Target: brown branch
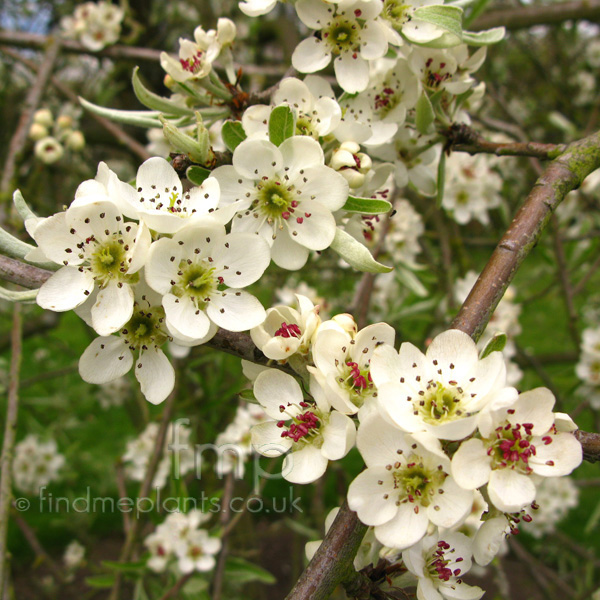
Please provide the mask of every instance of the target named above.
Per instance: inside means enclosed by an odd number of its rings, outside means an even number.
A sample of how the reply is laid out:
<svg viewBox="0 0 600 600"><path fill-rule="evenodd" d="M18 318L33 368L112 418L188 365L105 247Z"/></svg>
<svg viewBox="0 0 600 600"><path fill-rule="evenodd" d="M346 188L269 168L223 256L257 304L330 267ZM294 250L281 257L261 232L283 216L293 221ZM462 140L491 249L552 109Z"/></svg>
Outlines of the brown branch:
<svg viewBox="0 0 600 600"><path fill-rule="evenodd" d="M536 25L558 25L568 20L588 20L600 23L600 0L583 0L570 2L545 4L537 4L533 6L524 6L493 10L488 11L475 20L470 29L477 31L499 26L503 26L510 30L532 27Z"/></svg>
<svg viewBox="0 0 600 600"><path fill-rule="evenodd" d="M192 572L184 575L180 577L174 585L162 596L161 596L160 600L167 600L178 597L178 593L181 591L184 586L195 573L193 570Z"/></svg>
<svg viewBox="0 0 600 600"><path fill-rule="evenodd" d="M579 186L588 174L600 166L600 132L591 136L570 144L565 152L551 163L540 177L495 250L453 323L451 327L463 330L476 339L481 335L497 305L520 265L536 244L551 216L566 194Z"/></svg>
<svg viewBox="0 0 600 600"><path fill-rule="evenodd" d="M223 588L223 583L226 563L229 547L229 530L227 535L221 535L222 546L219 555L213 579L213 585L212 600L221 600ZM231 517L231 503L235 482L235 470L226 475L220 515L220 522L223 527L226 527Z"/></svg>
<svg viewBox="0 0 600 600"><path fill-rule="evenodd" d="M486 140L483 136L464 123L455 123L449 129L441 131L448 141L446 150L465 152L472 155L482 153L493 154L497 156L522 156L533 157L545 160L551 159L556 157L566 150L567 146L563 144L550 144L534 142L521 142L497 143Z"/></svg>
<svg viewBox="0 0 600 600"><path fill-rule="evenodd" d="M86 113L105 129L119 142L129 149L142 160L146 160L152 156L143 145L127 133L117 124L99 115L92 113ZM51 84L64 96L77 106L79 103L79 96L57 78L52 76L50 79ZM0 51L21 63L34 72L38 72L39 68L37 64L23 56L18 52L6 47L0 47Z"/></svg>
<svg viewBox="0 0 600 600"><path fill-rule="evenodd" d="M29 89L17 126L10 143L7 158L3 168L0 190L3 194L9 192L15 172L18 159L26 143L29 129L35 112L40 102L46 86L50 77L59 53L61 42L59 38L46 38L51 41L37 72L37 76L33 84Z"/></svg>
<svg viewBox="0 0 600 600"><path fill-rule="evenodd" d="M12 468L19 403L19 379L22 354L22 341L21 334L22 328L21 307L16 303L13 310L12 345L7 406L2 453L0 460L1 471L0 476L0 590L4 590L7 577L7 567L6 563L7 549L8 518L12 499Z"/></svg>

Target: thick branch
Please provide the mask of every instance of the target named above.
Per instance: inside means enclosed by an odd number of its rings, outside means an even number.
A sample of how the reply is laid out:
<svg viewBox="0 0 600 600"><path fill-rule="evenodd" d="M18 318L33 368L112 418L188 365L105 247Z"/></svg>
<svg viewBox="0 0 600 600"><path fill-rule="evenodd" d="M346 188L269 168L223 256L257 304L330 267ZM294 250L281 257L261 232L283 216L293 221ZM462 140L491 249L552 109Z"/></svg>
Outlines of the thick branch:
<svg viewBox="0 0 600 600"><path fill-rule="evenodd" d="M600 22L600 0L585 0L573 2L540 4L533 6L522 6L488 11L475 20L469 28L476 31L498 26L503 26L510 30L525 28L537 25L556 25L571 19L578 20L582 19L596 22Z"/></svg>
<svg viewBox="0 0 600 600"><path fill-rule="evenodd" d="M543 160L553 159L566 150L567 146L563 144L558 145L533 142L496 143L487 140L468 125L458 123L452 125L448 130L440 132L448 138L447 150L466 152L472 155L482 153L493 154L497 156L519 156L534 157Z"/></svg>
<svg viewBox="0 0 600 600"><path fill-rule="evenodd" d="M540 177L495 250L468 297L452 324L452 328L461 329L477 339L485 328L493 312L520 265L536 244L554 211L568 192L579 187L587 175L600 166L600 132L571 144L562 155L551 163Z"/></svg>

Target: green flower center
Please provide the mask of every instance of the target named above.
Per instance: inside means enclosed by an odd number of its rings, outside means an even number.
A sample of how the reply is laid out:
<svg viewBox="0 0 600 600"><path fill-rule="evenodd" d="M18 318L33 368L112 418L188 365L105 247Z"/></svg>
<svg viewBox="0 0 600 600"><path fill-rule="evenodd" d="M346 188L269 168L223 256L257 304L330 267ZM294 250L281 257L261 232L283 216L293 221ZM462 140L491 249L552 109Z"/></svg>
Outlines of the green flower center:
<svg viewBox="0 0 600 600"><path fill-rule="evenodd" d="M330 47L334 54L338 54L344 51L354 50L358 45L360 38L359 33L361 28L357 21L340 16L335 19L328 28L323 30L323 39Z"/></svg>
<svg viewBox="0 0 600 600"><path fill-rule="evenodd" d="M133 316L120 332L132 350L147 349L153 347L160 347L167 341L168 337L163 326L165 316L164 309L160 306L155 306L147 308L142 308L136 304L134 308Z"/></svg>
<svg viewBox="0 0 600 600"><path fill-rule="evenodd" d="M122 279L126 273L128 266L127 253L124 247L122 240L116 239L112 239L102 244L98 244L91 257L90 266L95 277L100 283L104 283L113 278Z"/></svg>
<svg viewBox="0 0 600 600"><path fill-rule="evenodd" d="M429 382L427 389L420 397L418 401L418 411L426 423L433 424L438 424L455 420L467 415L462 408L462 389L458 387L447 388L439 382Z"/></svg>
<svg viewBox="0 0 600 600"><path fill-rule="evenodd" d="M438 490L444 482L446 475L443 471L436 469L432 469L425 466L420 456L412 454L408 457L407 463L402 467L399 462L394 465L394 484L399 493L398 503L408 502L420 504L425 507L429 506Z"/></svg>
<svg viewBox="0 0 600 600"><path fill-rule="evenodd" d="M215 276L215 268L210 266L209 262L205 260L190 263L186 260L182 260L179 266L179 281L172 287L172 293L179 298L187 296L194 300L196 304L199 308L203 309L208 299L217 289L221 279Z"/></svg>
<svg viewBox="0 0 600 600"><path fill-rule="evenodd" d="M254 207L265 217L270 224L281 219L285 220L289 219L298 203L293 197L294 188L291 186L287 187L279 181L273 180L268 180L257 184L257 198L254 203Z"/></svg>
<svg viewBox="0 0 600 600"><path fill-rule="evenodd" d="M364 365L361 369L356 362L348 361L340 368L341 374L338 380L341 386L345 388L349 393L351 402L359 408L363 405L366 398L372 395L373 386L370 373L369 365Z"/></svg>
<svg viewBox="0 0 600 600"><path fill-rule="evenodd" d="M411 6L400 1L396 0L385 0L384 2L383 9L381 14L383 18L390 22L395 29L400 30L404 24L412 18L410 11Z"/></svg>

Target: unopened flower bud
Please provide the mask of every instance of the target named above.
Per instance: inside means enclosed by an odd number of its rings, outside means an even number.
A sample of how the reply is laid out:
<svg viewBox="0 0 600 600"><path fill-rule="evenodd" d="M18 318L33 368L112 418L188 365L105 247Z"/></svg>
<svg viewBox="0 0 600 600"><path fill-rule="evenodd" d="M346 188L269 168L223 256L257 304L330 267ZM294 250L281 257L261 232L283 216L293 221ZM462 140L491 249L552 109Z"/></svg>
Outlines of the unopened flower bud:
<svg viewBox="0 0 600 600"><path fill-rule="evenodd" d="M344 141L340 146L340 150L345 150L351 153L352 154L356 154L360 151L360 147L358 143L351 141Z"/></svg>
<svg viewBox="0 0 600 600"><path fill-rule="evenodd" d="M73 119L71 116L67 115L60 115L57 119L56 123L57 123L58 128L63 129L67 129L72 127L73 125Z"/></svg>
<svg viewBox="0 0 600 600"><path fill-rule="evenodd" d="M78 130L75 130L70 133L66 139L65 143L68 148L74 151L81 151L85 146L85 139L82 132Z"/></svg>
<svg viewBox="0 0 600 600"><path fill-rule="evenodd" d="M331 320L338 324L343 329L352 335L358 331L358 327L352 315L348 313L344 313L333 316Z"/></svg>
<svg viewBox="0 0 600 600"><path fill-rule="evenodd" d="M33 122L29 130L29 138L36 141L48 136L48 132L47 128L39 123Z"/></svg>
<svg viewBox="0 0 600 600"><path fill-rule="evenodd" d="M349 187L353 189L359 188L364 184L365 180L365 175L353 169L343 169L338 172L348 181Z"/></svg>
<svg viewBox="0 0 600 600"><path fill-rule="evenodd" d="M199 119L197 135L197 140L174 126L160 115L159 119L163 125L163 132L166 139L177 151L187 154L193 161L203 165L208 164L212 158L212 151L210 145L208 132L204 127L201 118Z"/></svg>
<svg viewBox="0 0 600 600"><path fill-rule="evenodd" d="M353 153L346 150L340 148L333 153L330 163L332 169L339 170L345 167L350 168L354 168L356 164Z"/></svg>
<svg viewBox="0 0 600 600"><path fill-rule="evenodd" d="M37 141L34 148L35 156L43 162L47 164L51 164L61 159L64 153L64 149L61 145L55 138L48 136Z"/></svg>
<svg viewBox="0 0 600 600"><path fill-rule="evenodd" d="M51 127L53 123L53 118L52 113L48 108L43 108L38 110L34 113L33 120L34 123L41 125L47 128Z"/></svg>
<svg viewBox="0 0 600 600"><path fill-rule="evenodd" d="M233 43L235 39L237 31L234 22L227 18L219 18L217 24L217 38L218 42L222 45L227 45Z"/></svg>
<svg viewBox="0 0 600 600"><path fill-rule="evenodd" d="M168 74L166 74L163 79L163 83L169 90L173 90L176 84L176 83L172 76Z"/></svg>

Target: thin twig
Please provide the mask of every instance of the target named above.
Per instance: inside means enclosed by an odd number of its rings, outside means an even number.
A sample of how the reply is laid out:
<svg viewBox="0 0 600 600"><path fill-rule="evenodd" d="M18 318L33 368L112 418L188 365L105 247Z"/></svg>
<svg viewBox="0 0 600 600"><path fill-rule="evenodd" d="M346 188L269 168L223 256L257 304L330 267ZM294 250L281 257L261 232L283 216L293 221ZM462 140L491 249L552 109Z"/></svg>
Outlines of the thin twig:
<svg viewBox="0 0 600 600"><path fill-rule="evenodd" d="M59 53L61 42L58 37L50 38L51 42L37 71L37 78L29 90L21 113L17 127L10 142L6 161L4 165L0 187L2 193L8 193L12 185L18 159L26 143L29 129L32 122L34 112L38 107Z"/></svg>
<svg viewBox="0 0 600 600"><path fill-rule="evenodd" d="M194 574L193 570L192 572L184 575L180 577L174 585L162 596L161 596L160 600L168 600L172 598L176 598L178 594L189 580Z"/></svg>
<svg viewBox="0 0 600 600"><path fill-rule="evenodd" d="M599 255L590 267L588 271L581 279L576 285L573 289L573 296L581 293L587 284L594 275L600 268L600 257Z"/></svg>
<svg viewBox="0 0 600 600"><path fill-rule="evenodd" d="M121 460L118 460L115 465L115 470L117 486L118 491L120 499L128 498L127 493L123 463ZM125 533L128 534L131 528L131 521L129 513L127 511L123 511L123 524Z"/></svg>
<svg viewBox="0 0 600 600"><path fill-rule="evenodd" d="M39 541L34 531L20 514L13 508L10 515L23 534L30 546L36 554L36 558L42 560L50 569L58 580L62 582L66 579L62 571L45 550Z"/></svg>
<svg viewBox="0 0 600 600"><path fill-rule="evenodd" d="M19 387L19 378L22 355L22 340L21 335L22 329L21 306L17 303L13 308L12 346L7 407L3 445L0 461L1 470L0 477L0 590L4 590L7 574L6 568L8 519L12 498L12 466L18 413Z"/></svg>
<svg viewBox="0 0 600 600"><path fill-rule="evenodd" d="M213 579L213 587L212 600L220 600L222 595L226 561L228 553L228 545L229 531L227 535L221 535L222 546L219 555ZM232 471L226 475L220 517L221 525L225 527L230 520L231 514L231 501L233 494L235 479L235 472Z"/></svg>

